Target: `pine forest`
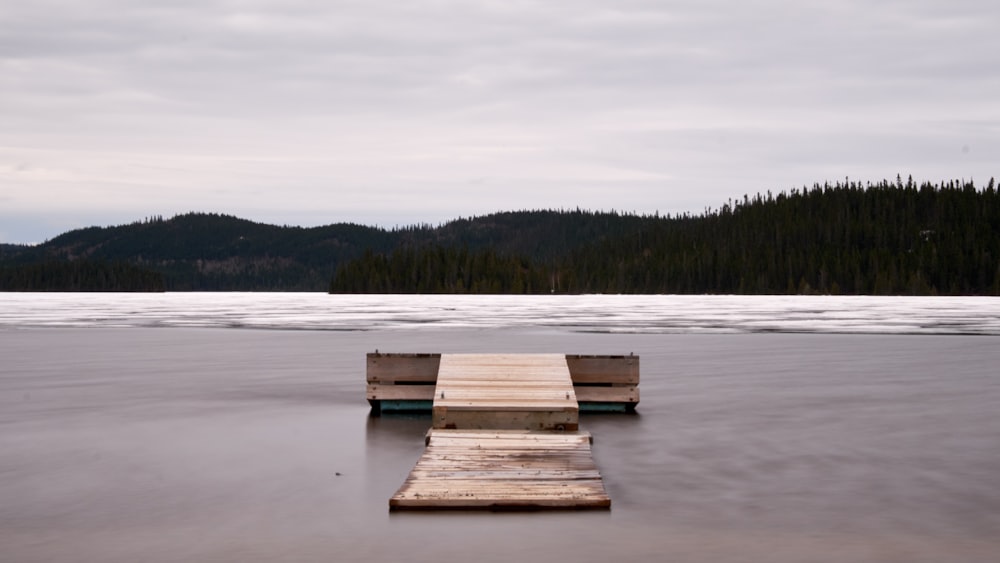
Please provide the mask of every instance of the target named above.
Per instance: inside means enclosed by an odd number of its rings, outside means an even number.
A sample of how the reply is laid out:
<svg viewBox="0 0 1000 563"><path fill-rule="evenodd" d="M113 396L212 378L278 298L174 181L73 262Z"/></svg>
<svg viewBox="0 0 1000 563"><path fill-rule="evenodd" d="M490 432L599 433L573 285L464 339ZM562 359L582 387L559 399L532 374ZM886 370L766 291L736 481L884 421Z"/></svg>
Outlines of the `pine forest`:
<svg viewBox="0 0 1000 563"><path fill-rule="evenodd" d="M167 219L153 217L127 225L74 230L34 246L0 244L0 291L328 291L332 293L471 293L475 294L646 293L1000 295L1000 195L992 179L983 187L967 182L917 183L899 178L872 184L845 180L782 193L745 196L699 214L658 215L572 210L511 211L454 220L438 226L418 225L389 229L344 223L310 228L267 225L221 214L191 213Z"/></svg>

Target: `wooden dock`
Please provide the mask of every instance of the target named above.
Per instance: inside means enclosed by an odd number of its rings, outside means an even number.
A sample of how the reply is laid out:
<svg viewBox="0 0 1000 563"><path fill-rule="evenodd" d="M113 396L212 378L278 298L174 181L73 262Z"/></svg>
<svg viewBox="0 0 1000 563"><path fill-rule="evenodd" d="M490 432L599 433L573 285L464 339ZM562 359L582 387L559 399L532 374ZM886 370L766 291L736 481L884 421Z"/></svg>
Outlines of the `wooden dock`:
<svg viewBox="0 0 1000 563"><path fill-rule="evenodd" d="M591 455L591 435L578 431L579 407L567 356L555 354L446 354L420 357L415 368L412 363L393 380L417 380L435 364L436 376L432 394L432 428L428 433L425 451L398 492L390 500L390 509L579 509L610 508L610 501ZM372 356L369 356L369 401L372 382ZM376 368L375 379L382 380Z"/></svg>
<svg viewBox="0 0 1000 563"><path fill-rule="evenodd" d="M565 356L556 354L446 354L441 357L432 409L434 429L481 429L574 430L578 428L579 409Z"/></svg>
<svg viewBox="0 0 1000 563"><path fill-rule="evenodd" d="M376 352L367 354L367 385L366 396L372 407L372 414L376 416L383 411L431 411L441 362L443 355L434 353L382 353ZM633 412L639 401L639 357L632 355L565 355L565 363L569 370L574 392L581 412Z"/></svg>
<svg viewBox="0 0 1000 563"><path fill-rule="evenodd" d="M513 430L446 430L432 429L428 435L427 448L402 486L390 500L390 510L426 509L605 509L610 507L610 499L605 490L601 476L592 458L589 434L578 432L548 432Z"/></svg>

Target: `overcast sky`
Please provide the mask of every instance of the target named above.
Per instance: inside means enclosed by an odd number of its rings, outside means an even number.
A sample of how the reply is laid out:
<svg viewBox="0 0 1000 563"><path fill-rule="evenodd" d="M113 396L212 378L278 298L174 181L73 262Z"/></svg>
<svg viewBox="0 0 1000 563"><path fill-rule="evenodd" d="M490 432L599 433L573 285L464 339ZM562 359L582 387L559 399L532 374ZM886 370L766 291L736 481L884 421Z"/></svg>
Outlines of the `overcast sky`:
<svg viewBox="0 0 1000 563"><path fill-rule="evenodd" d="M40 242L72 228L125 223L151 216L197 211L226 213L264 222L307 226L347 221L391 227L515 209L574 208L666 213L699 212L751 193L786 190L845 177L865 181L911 175L918 181L967 178L983 184L1000 171L1000 3L995 0L640 1L228 0L0 0L0 242Z"/></svg>

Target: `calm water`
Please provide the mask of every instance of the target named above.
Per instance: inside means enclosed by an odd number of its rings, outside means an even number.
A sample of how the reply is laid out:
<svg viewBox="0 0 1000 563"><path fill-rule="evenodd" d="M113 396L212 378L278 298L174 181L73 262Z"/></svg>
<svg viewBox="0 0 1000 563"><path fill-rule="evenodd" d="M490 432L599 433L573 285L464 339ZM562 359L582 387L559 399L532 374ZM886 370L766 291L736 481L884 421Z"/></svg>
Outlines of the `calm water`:
<svg viewBox="0 0 1000 563"><path fill-rule="evenodd" d="M59 328L50 321L0 324L0 561L441 561L446 559L483 561L997 561L1000 545L1000 343L995 336L762 332L749 331L598 333L570 325L415 326L413 321L365 331L198 328L110 328L119 310L135 306L133 318L147 318L148 308L117 303L102 310L94 305L87 328ZM595 435L594 454L612 498L611 512L501 514L479 513L389 514L386 504L422 451L429 418L369 418L364 395L365 351L635 353L643 358L639 415L584 416L581 425ZM188 318L226 316L194 309ZM64 320L86 315L75 309L63 311ZM989 326L974 317L954 322ZM610 319L627 314L609 309Z"/></svg>

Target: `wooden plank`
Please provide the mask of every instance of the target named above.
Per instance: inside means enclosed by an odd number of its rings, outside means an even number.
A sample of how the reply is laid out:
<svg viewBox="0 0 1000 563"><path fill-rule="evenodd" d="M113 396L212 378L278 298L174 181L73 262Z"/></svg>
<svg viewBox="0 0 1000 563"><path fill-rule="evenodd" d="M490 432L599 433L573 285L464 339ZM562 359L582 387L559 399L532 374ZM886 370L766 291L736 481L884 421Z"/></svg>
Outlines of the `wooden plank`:
<svg viewBox="0 0 1000 563"><path fill-rule="evenodd" d="M436 428L467 429L532 429L558 431L578 430L578 406L571 412L558 412L549 410L537 412L528 412L521 410L495 411L450 411L433 406L432 410Z"/></svg>
<svg viewBox="0 0 1000 563"><path fill-rule="evenodd" d="M609 387L599 386L581 386L575 387L575 392L579 402L627 403L635 404L639 402L639 390L637 385L629 385L627 386L613 386Z"/></svg>
<svg viewBox="0 0 1000 563"><path fill-rule="evenodd" d="M429 402L433 400L435 387L430 385L391 385L369 384L367 387L367 392L366 396L368 400L420 400Z"/></svg>
<svg viewBox="0 0 1000 563"><path fill-rule="evenodd" d="M446 354L441 356L432 412L434 428L574 430L578 427L578 405L564 356L559 354Z"/></svg>
<svg viewBox="0 0 1000 563"><path fill-rule="evenodd" d="M639 357L632 355L625 356L601 355L566 355L566 359L571 375L574 384L630 384L637 385L639 381Z"/></svg>
<svg viewBox="0 0 1000 563"><path fill-rule="evenodd" d="M409 353L367 353L366 370L366 378L368 383L422 382L432 384L436 381L441 354Z"/></svg>
<svg viewBox="0 0 1000 563"><path fill-rule="evenodd" d="M606 509L610 507L610 499L605 491L601 477L592 459L589 434L577 432L554 433L550 432L487 430L447 430L433 429L428 434L427 447L408 478L389 502L391 510L424 509Z"/></svg>

